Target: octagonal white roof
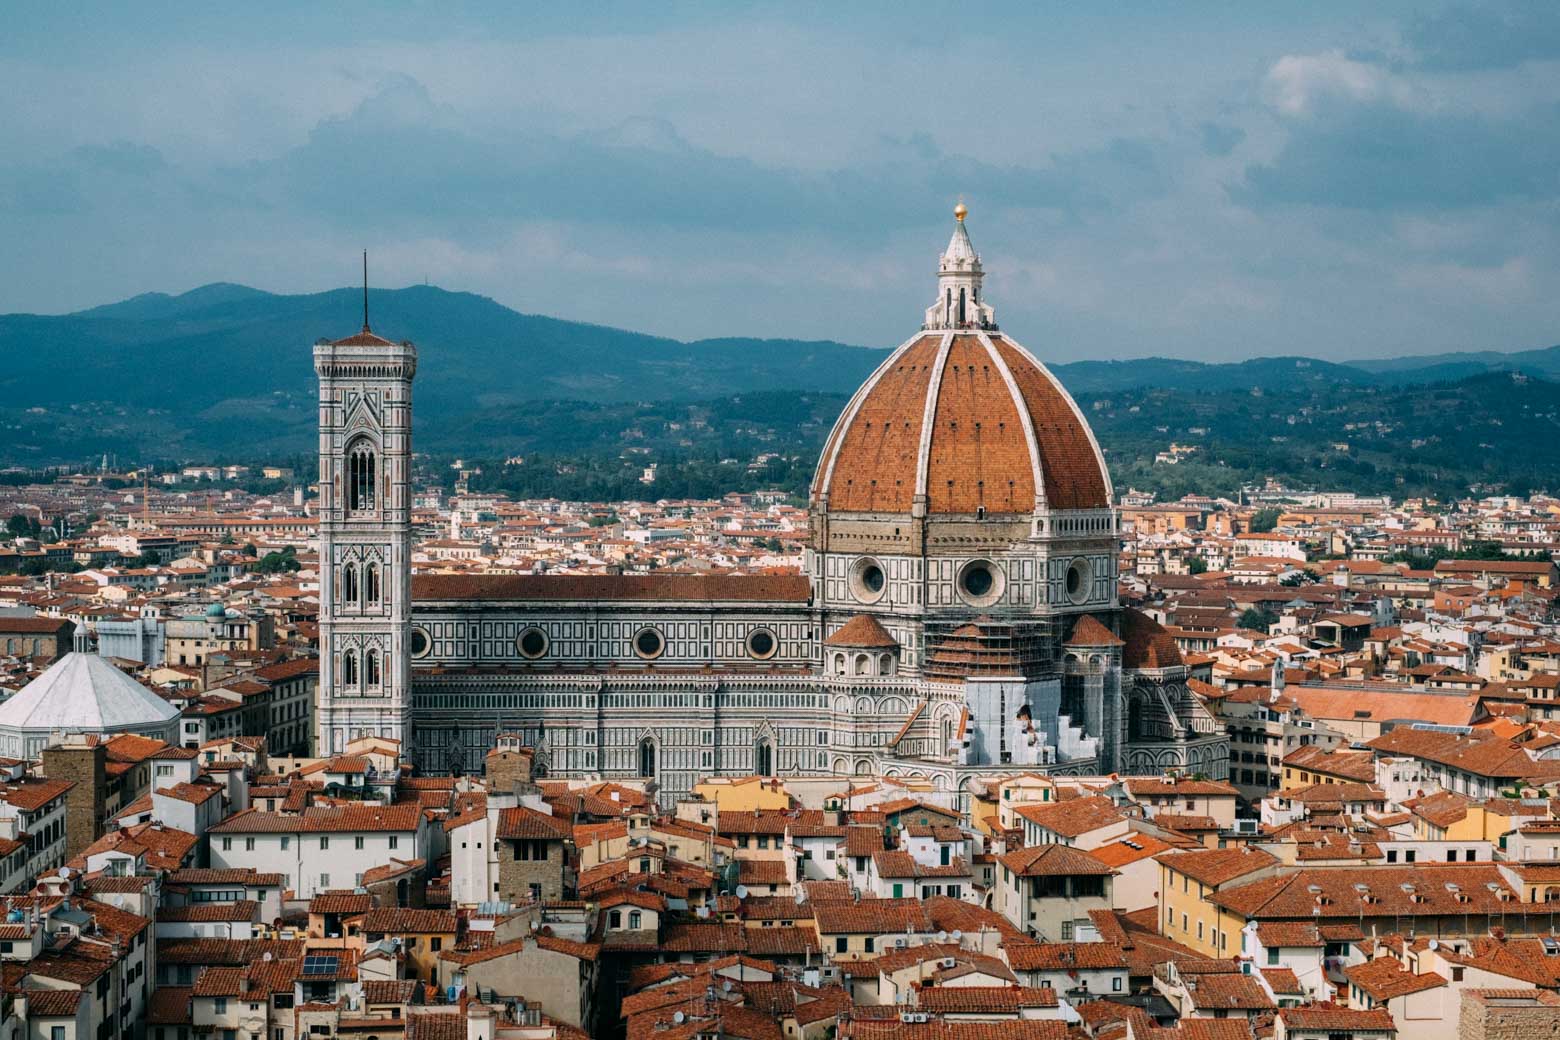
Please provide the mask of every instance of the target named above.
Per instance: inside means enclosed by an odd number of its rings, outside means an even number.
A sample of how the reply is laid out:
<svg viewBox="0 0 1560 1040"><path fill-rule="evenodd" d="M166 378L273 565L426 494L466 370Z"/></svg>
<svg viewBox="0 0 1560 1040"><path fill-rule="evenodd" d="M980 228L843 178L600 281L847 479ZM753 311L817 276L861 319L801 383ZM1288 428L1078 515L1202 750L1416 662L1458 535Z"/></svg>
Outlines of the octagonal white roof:
<svg viewBox="0 0 1560 1040"><path fill-rule="evenodd" d="M177 709L94 653L71 652L55 663L0 706L0 728L40 731L118 732L166 723L180 716Z"/></svg>

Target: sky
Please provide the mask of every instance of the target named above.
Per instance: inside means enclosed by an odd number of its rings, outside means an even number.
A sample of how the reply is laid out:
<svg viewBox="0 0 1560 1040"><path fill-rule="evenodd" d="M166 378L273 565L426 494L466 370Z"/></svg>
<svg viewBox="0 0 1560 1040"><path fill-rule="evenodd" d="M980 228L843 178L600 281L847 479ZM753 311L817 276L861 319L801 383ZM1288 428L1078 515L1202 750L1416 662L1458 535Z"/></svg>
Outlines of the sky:
<svg viewBox="0 0 1560 1040"><path fill-rule="evenodd" d="M516 309L690 339L743 334L893 346L913 333L934 292L936 261L962 197L1001 327L1047 360L1168 356L1220 361L1286 353L1341 359L1461 350L1520 350L1560 344L1560 4L1307 3L1299 4L479 4L23 5L9 10L0 51L0 312L62 313L134 295L230 280L277 292L312 292L354 283L364 247L376 286L429 283L485 295Z"/></svg>

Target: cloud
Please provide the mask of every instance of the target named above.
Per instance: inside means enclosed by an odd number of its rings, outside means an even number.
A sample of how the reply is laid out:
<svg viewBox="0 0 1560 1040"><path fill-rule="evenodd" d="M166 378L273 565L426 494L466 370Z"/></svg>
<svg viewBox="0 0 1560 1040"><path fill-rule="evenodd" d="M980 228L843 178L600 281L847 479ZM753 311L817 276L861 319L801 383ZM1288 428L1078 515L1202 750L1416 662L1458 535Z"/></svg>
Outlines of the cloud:
<svg viewBox="0 0 1560 1040"><path fill-rule="evenodd" d="M606 130L569 135L519 128L500 136L475 132L452 108L437 103L419 82L399 76L347 116L321 121L304 144L271 162L252 164L232 172L258 201L305 207L319 219L343 225L387 224L433 233L487 237L520 222L537 220L606 223L622 228L672 226L689 229L765 231L824 226L840 234L881 238L885 229L923 222L960 192L1078 215L1107 208L1123 199L1160 194L1168 185L1158 142L1117 137L1096 148L1058 153L1047 166L1001 165L967 154L942 151L928 136L887 143L882 155L865 157L855 165L822 170L787 168L693 146L666 118L634 117Z"/></svg>
<svg viewBox="0 0 1560 1040"><path fill-rule="evenodd" d="M1201 122L1197 128L1203 151L1212 156L1225 157L1231 154L1246 138L1246 132L1239 127L1210 122Z"/></svg>
<svg viewBox="0 0 1560 1040"><path fill-rule="evenodd" d="M1273 161L1248 166L1235 196L1250 204L1305 204L1348 209L1426 211L1487 205L1510 199L1554 199L1560 196L1560 107L1550 106L1518 119L1416 113L1385 104L1367 105L1297 125Z"/></svg>
<svg viewBox="0 0 1560 1040"><path fill-rule="evenodd" d="M1267 73L1264 83L1264 93L1269 103L1279 112L1288 116L1299 116L1314 112L1317 108L1345 103L1392 103L1406 106L1416 94L1409 84L1377 65L1339 51L1310 55L1287 55L1279 59Z"/></svg>
<svg viewBox="0 0 1560 1040"><path fill-rule="evenodd" d="M1467 71L1514 68L1527 62L1560 60L1560 12L1550 0L1487 5L1478 8L1461 6L1415 17L1407 24L1403 38L1415 53L1415 63L1428 70Z"/></svg>
<svg viewBox="0 0 1560 1040"><path fill-rule="evenodd" d="M1022 9L944 24L915 11L839 12L825 22L785 10L687 14L674 5L647 21L561 17L539 33L534 12L501 17L412 7L373 24L320 7L306 20L269 8L242 31L230 13L188 23L107 13L0 42L0 93L19 99L0 116L0 309L72 309L147 290L179 290L222 278L292 293L351 281L357 248L370 247L376 283L438 282L520 308L682 337L748 333L894 343L920 319L954 199L965 195L1002 323L1048 358L1167 354L1229 358L1257 353L1366 353L1552 342L1560 314L1541 290L1560 279L1553 182L1560 75L1550 75L1543 25L1480 10L1369 29L1314 4L1292 15L1234 19L1189 8L1159 17L1081 9L1063 18Z"/></svg>
<svg viewBox="0 0 1560 1040"><path fill-rule="evenodd" d="M1390 69L1383 58L1369 60L1335 51L1312 55L1285 55L1265 75L1263 96L1285 135L1275 154L1266 160L1248 165L1232 196L1251 206L1295 204L1373 211L1432 211L1491 205L1504 201L1560 198L1560 104L1511 92L1503 110L1483 110L1433 77Z"/></svg>

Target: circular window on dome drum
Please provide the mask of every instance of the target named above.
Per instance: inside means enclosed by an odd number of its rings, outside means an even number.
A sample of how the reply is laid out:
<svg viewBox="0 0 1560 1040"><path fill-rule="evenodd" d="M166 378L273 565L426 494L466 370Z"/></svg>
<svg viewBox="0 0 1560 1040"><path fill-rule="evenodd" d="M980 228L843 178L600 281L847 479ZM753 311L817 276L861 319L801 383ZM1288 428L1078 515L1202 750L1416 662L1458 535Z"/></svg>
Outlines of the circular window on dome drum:
<svg viewBox="0 0 1560 1040"><path fill-rule="evenodd" d="M975 560L964 565L958 576L958 590L961 598L970 605L984 607L996 603L1001 597L1004 587L1003 573L999 567L987 560Z"/></svg>
<svg viewBox="0 0 1560 1040"><path fill-rule="evenodd" d="M863 558L856 561L851 570L850 581L851 592L858 601L865 603L874 603L881 599L886 587L886 576L881 564L873 558Z"/></svg>
<svg viewBox="0 0 1560 1040"><path fill-rule="evenodd" d="M525 629L519 634L516 640L516 647L522 657L533 660L545 656L550 646L550 641L546 633L540 628L533 626Z"/></svg>
<svg viewBox="0 0 1560 1040"><path fill-rule="evenodd" d="M1071 563L1066 574L1065 585L1067 597L1074 603L1083 603L1089 598L1092 579L1092 567L1086 558L1076 558Z"/></svg>
<svg viewBox="0 0 1560 1040"><path fill-rule="evenodd" d="M419 627L413 627L410 633L409 642L410 656L414 658L423 658L431 651L431 640L426 629Z"/></svg>
<svg viewBox="0 0 1560 1040"><path fill-rule="evenodd" d="M638 631L634 637L633 642L634 651L640 657L647 660L658 658L665 651L665 641L660 631L652 627L647 627Z"/></svg>
<svg viewBox="0 0 1560 1040"><path fill-rule="evenodd" d="M756 659L765 660L773 657L777 650L777 644L774 634L766 629L755 629L747 637L746 644L747 650L750 656Z"/></svg>

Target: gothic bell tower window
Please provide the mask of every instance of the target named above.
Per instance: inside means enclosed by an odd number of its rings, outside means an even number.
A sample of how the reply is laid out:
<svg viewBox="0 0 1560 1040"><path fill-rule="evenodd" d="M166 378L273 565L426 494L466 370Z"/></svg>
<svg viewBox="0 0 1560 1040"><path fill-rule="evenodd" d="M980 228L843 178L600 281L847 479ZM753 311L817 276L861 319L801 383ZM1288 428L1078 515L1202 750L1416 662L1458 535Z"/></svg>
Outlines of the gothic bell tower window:
<svg viewBox="0 0 1560 1040"><path fill-rule="evenodd" d="M372 511L376 506L377 454L372 443L365 438L359 438L350 444L346 453L346 492L347 508L349 512Z"/></svg>

